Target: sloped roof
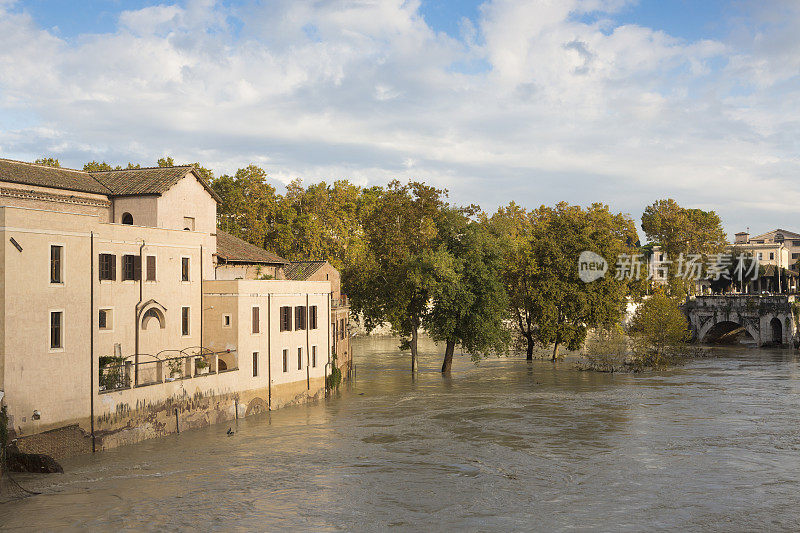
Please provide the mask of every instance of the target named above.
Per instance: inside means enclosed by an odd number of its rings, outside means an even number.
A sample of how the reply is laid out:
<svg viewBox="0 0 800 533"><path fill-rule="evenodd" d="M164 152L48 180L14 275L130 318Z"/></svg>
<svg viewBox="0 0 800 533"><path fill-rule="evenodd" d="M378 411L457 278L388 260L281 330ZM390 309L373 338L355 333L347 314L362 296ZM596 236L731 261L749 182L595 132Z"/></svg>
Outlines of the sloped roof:
<svg viewBox="0 0 800 533"><path fill-rule="evenodd" d="M800 234L790 231L778 228L778 229L773 230L750 238L750 240L764 239L768 236L779 233L783 233L784 237L788 237L792 239L800 239Z"/></svg>
<svg viewBox="0 0 800 533"><path fill-rule="evenodd" d="M193 170L193 165L166 167L155 167L93 172L48 166L0 158L0 181L45 187L115 196L158 195L162 194ZM197 179L217 202L221 202L220 198L202 178L195 173Z"/></svg>
<svg viewBox="0 0 800 533"><path fill-rule="evenodd" d="M122 196L149 195L159 195L164 193L194 169L193 165L182 165L184 166L161 167L154 167L105 171L94 171L89 174L112 191L113 195ZM200 176L195 176L216 201L221 202L220 198Z"/></svg>
<svg viewBox="0 0 800 533"><path fill-rule="evenodd" d="M92 177L89 173L82 171L48 166L0 158L0 181L83 192L108 195L112 192L104 185Z"/></svg>
<svg viewBox="0 0 800 533"><path fill-rule="evenodd" d="M243 263L252 263L285 264L289 262L277 255L245 241L239 238L218 229L217 232L217 256L226 262Z"/></svg>
<svg viewBox="0 0 800 533"><path fill-rule="evenodd" d="M292 261L285 267L284 271L286 278L291 280L302 281L306 280L326 264L326 261L312 260L308 261Z"/></svg>

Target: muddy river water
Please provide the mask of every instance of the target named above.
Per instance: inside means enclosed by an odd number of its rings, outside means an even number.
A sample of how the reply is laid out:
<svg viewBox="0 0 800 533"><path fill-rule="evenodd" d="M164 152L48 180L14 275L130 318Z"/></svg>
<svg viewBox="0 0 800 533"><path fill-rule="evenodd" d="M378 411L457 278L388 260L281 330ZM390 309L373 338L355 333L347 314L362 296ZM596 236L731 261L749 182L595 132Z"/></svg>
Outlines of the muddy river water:
<svg viewBox="0 0 800 533"><path fill-rule="evenodd" d="M357 379L331 399L66 461L64 475L21 476L22 483L43 493L0 506L0 527L39 530L69 529L202 530L493 530L710 530L715 531L800 530L800 358L792 350L729 348L673 371L636 375L575 372L572 362L526 361L514 358L488 359L476 366L465 357L457 357L451 378L439 375L440 356L433 345L426 345L417 378L410 376L408 355L398 351L395 339L356 339Z"/></svg>

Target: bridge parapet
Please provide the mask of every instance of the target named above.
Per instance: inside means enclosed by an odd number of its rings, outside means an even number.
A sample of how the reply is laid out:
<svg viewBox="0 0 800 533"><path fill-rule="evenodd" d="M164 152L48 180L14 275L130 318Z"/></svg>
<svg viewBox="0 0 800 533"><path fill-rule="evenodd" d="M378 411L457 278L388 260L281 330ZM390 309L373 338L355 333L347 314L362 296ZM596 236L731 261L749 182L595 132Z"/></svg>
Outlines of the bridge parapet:
<svg viewBox="0 0 800 533"><path fill-rule="evenodd" d="M716 295L712 296L699 296L686 302L684 308L690 323L693 336L701 342L707 340L706 336L711 336L726 328L743 328L759 346L767 343L788 344L795 340L797 333L797 326L794 314L795 295Z"/></svg>

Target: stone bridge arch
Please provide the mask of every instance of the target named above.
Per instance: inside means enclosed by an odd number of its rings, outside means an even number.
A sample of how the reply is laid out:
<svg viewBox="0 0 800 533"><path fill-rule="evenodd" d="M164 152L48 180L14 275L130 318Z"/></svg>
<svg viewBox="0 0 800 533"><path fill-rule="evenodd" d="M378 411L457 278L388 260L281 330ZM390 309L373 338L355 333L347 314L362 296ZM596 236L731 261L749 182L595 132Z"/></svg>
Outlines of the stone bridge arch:
<svg viewBox="0 0 800 533"><path fill-rule="evenodd" d="M771 296L751 295L722 295L720 296L700 296L687 302L684 307L694 339L700 342L707 342L722 331L733 331L739 327L743 328L753 339L758 347L767 344L787 345L796 340L797 334L797 324L794 312L794 296L780 295Z"/></svg>

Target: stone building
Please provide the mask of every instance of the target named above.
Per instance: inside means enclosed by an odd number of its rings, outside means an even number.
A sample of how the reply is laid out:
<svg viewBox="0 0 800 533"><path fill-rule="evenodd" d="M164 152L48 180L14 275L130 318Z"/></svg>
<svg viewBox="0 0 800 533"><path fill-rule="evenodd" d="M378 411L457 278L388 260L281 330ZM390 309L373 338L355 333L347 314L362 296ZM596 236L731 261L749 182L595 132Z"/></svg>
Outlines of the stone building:
<svg viewBox="0 0 800 533"><path fill-rule="evenodd" d="M0 389L10 417L10 428L23 450L61 455L115 446L301 401L322 393L334 344L332 286L330 281L284 281L282 271L285 261L216 229L217 196L192 166L87 172L0 159L0 344ZM244 271L243 278L255 274L259 266L258 278L272 276L273 280L235 280L235 272Z"/></svg>

